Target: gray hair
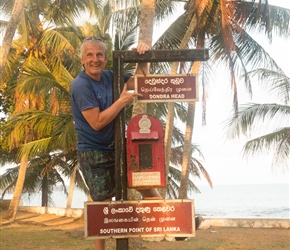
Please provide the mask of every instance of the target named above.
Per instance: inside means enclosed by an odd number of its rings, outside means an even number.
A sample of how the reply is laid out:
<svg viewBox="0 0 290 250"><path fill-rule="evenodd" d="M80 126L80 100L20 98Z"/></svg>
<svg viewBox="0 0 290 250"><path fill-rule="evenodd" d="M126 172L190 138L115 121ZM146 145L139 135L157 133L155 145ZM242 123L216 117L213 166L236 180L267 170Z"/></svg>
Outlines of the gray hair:
<svg viewBox="0 0 290 250"><path fill-rule="evenodd" d="M106 59L108 58L107 47L103 40L100 38L98 38L93 36L91 37L85 38L82 42L79 49L79 58L82 59L83 55L84 48L86 43L91 43L99 47L104 53Z"/></svg>

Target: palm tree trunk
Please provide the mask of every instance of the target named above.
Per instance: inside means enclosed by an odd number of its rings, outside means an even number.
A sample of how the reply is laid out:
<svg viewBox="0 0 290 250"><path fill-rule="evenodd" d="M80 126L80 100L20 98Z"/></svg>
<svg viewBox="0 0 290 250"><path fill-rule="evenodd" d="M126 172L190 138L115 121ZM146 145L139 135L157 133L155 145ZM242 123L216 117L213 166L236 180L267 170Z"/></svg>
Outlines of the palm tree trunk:
<svg viewBox="0 0 290 250"><path fill-rule="evenodd" d="M192 150L192 146L191 146L193 130L194 126L195 112L196 103L194 102L189 102L188 107L188 111L186 121L186 128L185 133L184 148L183 152L182 169L181 182L179 192L179 199L185 199L187 198L187 194L189 179L190 167L190 162ZM199 70L200 66L200 62L195 62L192 67L192 72L193 74L197 74Z"/></svg>
<svg viewBox="0 0 290 250"><path fill-rule="evenodd" d="M14 5L12 10L11 17L6 28L6 31L3 40L2 46L0 46L0 82L1 82L3 75L4 70L7 62L9 52L13 38L15 34L16 29L19 23L20 17L23 10L23 8L24 0L14 0Z"/></svg>
<svg viewBox="0 0 290 250"><path fill-rule="evenodd" d="M70 182L68 196L67 201L66 208L71 208L72 201L73 197L73 193L74 189L76 176L77 166L75 166L71 175L70 176Z"/></svg>
<svg viewBox="0 0 290 250"><path fill-rule="evenodd" d="M142 42L146 44L151 46L152 45L153 33L154 22L155 8L155 0L143 0L141 4L140 28L138 43ZM141 103L137 101L134 105L132 113L132 117L133 117L139 114L146 113L147 111L147 104L145 103ZM136 73L141 73L148 74L149 72L149 67L143 67L143 70L140 70L140 68L137 68Z"/></svg>
<svg viewBox="0 0 290 250"><path fill-rule="evenodd" d="M13 197L11 201L10 205L8 209L3 217L4 220L8 220L5 222L13 222L15 219L20 201L26 174L28 160L27 155L23 155L21 159L21 163L20 166L17 180L14 192Z"/></svg>
<svg viewBox="0 0 290 250"><path fill-rule="evenodd" d="M171 150L171 146L172 140L171 140L173 132L174 118L174 105L176 105L172 102L171 102L169 103L168 104L168 113L167 117L165 130L164 135L164 144L165 164L165 168L166 186L168 181L167 182L169 171L170 160ZM159 192L162 197L162 198L166 199L166 195L167 189L166 187L160 189Z"/></svg>
<svg viewBox="0 0 290 250"><path fill-rule="evenodd" d="M41 206L48 206L48 195L49 197L48 193L49 191L48 182L48 177L47 173L45 174L44 175L42 181L42 202Z"/></svg>
<svg viewBox="0 0 290 250"><path fill-rule="evenodd" d="M189 179L190 167L190 162L192 150L191 143L193 131L194 124L195 110L195 102L190 102L188 108L188 112L186 120L186 128L184 142L183 158L182 162L181 181L179 191L179 199L187 199L187 194Z"/></svg>
<svg viewBox="0 0 290 250"><path fill-rule="evenodd" d="M174 122L174 111L175 103L173 102L169 102L168 105L168 113L167 117L165 130L164 137L164 143L165 153L164 151L165 157L165 168L166 184L167 182L167 177L168 179L170 160L171 150L172 138ZM177 72L178 67L179 63L177 62L172 63L171 74L176 74ZM165 199L166 197L166 193L167 189L166 187L159 190L160 195Z"/></svg>
<svg viewBox="0 0 290 250"><path fill-rule="evenodd" d="M165 158L166 172L166 176L168 176L170 160L171 150L172 138L174 119L174 103L169 103L168 106L168 115L166 125L164 141L165 147ZM191 21L191 22L183 39L180 45L180 49L185 49L195 28L197 23L197 19L195 15ZM171 70L171 74L173 74L177 73L177 68L178 64L174 63ZM189 172L186 168L188 167L183 164L186 164L189 160L190 159L186 160L184 159L183 161L182 168L185 168L184 171L189 173ZM164 195L164 190L160 192L163 198L166 196L166 192ZM181 179L181 183L186 181L186 175L184 176L185 180ZM191 140L190 138L190 142L191 144ZM185 143L186 145L186 140Z"/></svg>

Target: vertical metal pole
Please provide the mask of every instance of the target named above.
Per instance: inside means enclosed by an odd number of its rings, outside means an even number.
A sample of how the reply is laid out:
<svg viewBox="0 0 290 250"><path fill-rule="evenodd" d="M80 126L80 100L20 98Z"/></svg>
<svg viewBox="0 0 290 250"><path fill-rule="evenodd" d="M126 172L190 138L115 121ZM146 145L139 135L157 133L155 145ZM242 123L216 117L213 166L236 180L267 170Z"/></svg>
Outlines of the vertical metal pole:
<svg viewBox="0 0 290 250"><path fill-rule="evenodd" d="M126 151L125 128L125 119L124 110L122 110L116 118L115 121L115 131L114 135L115 149L115 176L116 186L115 184L116 190L116 200L127 200L127 179L126 156ZM114 102L118 99L123 89L124 85L124 64L122 56L117 51L113 51L113 68L114 82L114 86L113 90ZM116 250L128 250L128 238L124 239L117 239L116 244Z"/></svg>

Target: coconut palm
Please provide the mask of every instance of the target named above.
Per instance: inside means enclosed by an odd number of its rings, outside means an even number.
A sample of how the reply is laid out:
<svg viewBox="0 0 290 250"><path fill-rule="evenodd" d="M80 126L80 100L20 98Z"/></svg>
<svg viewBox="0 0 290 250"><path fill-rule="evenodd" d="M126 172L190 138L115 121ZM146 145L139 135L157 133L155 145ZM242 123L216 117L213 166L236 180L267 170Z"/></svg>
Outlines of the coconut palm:
<svg viewBox="0 0 290 250"><path fill-rule="evenodd" d="M24 0L15 0L13 6L11 13L11 17L8 23L7 23L5 35L2 42L2 46L0 46L0 83L2 78L2 77L7 60L12 41L17 27L21 16L23 12L23 6ZM0 8L1 10L1 5ZM0 27L2 26L1 24Z"/></svg>
<svg viewBox="0 0 290 250"><path fill-rule="evenodd" d="M192 35L192 39L197 46L210 47L210 58L209 63L213 62L217 65L222 63L228 67L230 82L233 92L233 104L235 112L237 112L238 102L238 95L237 88L239 76L244 76L242 80L250 94L252 94L252 84L248 72L251 68L267 66L273 70L279 70L278 66L275 62L255 39L251 35L249 31L255 30L255 32L265 34L271 39L272 31L276 31L282 36L288 35L290 11L289 10L273 6L269 6L267 1L257 3L254 1L216 1L210 0L206 1L198 0L194 0L186 2L184 16L181 17L168 29L168 33L159 40L156 45L157 48L167 46L170 48L180 40L176 38L176 33L172 34L171 31L178 31L177 35L184 34L192 21L196 20L196 25ZM205 71L200 77L203 91L204 91L202 101L206 101L206 85L208 82L204 80ZM183 171L187 172L188 159L184 159ZM194 106L190 114L194 120ZM188 178L186 174L184 180L186 187ZM205 125L205 116L205 110L204 108L203 121ZM182 17L184 21L182 26L180 23ZM187 128L191 129L193 127L188 124ZM192 133L187 130L186 134ZM190 135L187 139L191 141ZM166 136L170 140L171 136ZM170 141L166 145L171 145Z"/></svg>
<svg viewBox="0 0 290 250"><path fill-rule="evenodd" d="M258 75L263 88L269 88L277 96L276 99L282 101L279 103L264 103L262 104L254 103L242 106L237 114L227 121L228 131L228 138L233 139L244 135L249 136L251 139L247 141L243 149L245 157L253 156L258 153L269 152L273 152L273 157L272 166L283 171L289 169L290 145L290 108L289 104L290 84L290 78L283 73L266 69L259 69L249 73L252 75Z"/></svg>
<svg viewBox="0 0 290 250"><path fill-rule="evenodd" d="M49 69L40 59L33 57L29 57L21 66L23 71L21 76L18 81L18 86L23 96L27 97L34 102L33 97L36 99L32 108L25 110L20 113L16 113L8 119L3 131L8 135L13 135L12 139L16 139L16 143L22 140L24 142L20 147L16 144L19 148L20 155L27 155L30 160L29 165L35 165L30 162L39 157L42 158L46 155L49 156L49 161L46 161L46 165L42 172L47 174L42 176L45 177L49 173L55 172L51 165L60 166L61 159L65 157L68 164L71 160L72 152L75 152L75 136L73 123L69 105L69 84L72 79L72 77L65 68L58 63L54 64L51 60L46 60L58 70ZM27 134L38 135L31 140L25 142L27 131L30 133ZM54 157L52 160L48 152L54 152ZM6 143L11 145L11 141Z"/></svg>
<svg viewBox="0 0 290 250"><path fill-rule="evenodd" d="M40 152L43 148L56 150L55 145L49 145L48 140L42 140L41 148L35 148L35 141L48 135L49 131L58 134L58 141L62 142L66 140L65 146L70 147L70 136L64 139L64 134L59 134L56 127L46 127L43 132L39 128L45 124L40 122L38 127L34 127L26 121L20 121L19 117L24 112L40 111L42 114L50 110L52 115L56 110L60 113L67 109L67 103L62 102L60 93L57 88L50 88L55 79L60 79L59 87L64 88L67 81L72 79L68 77L66 66L68 65L67 56L73 51L73 47L67 48L68 42L64 39L65 35L61 36L52 31L44 32L46 31L40 18L40 12L44 20L49 22L53 20L54 24L72 24L71 17L77 14L79 9L84 9L86 5L86 1L80 1L79 6L77 6L68 0L65 4L61 1L43 2L40 4L36 1L25 1L25 11L17 28L20 38L13 42L13 49L9 55L8 59L8 63L1 81L11 88L14 84L15 92L15 105L13 110L13 119L8 121L10 128L6 126L6 141L4 141L11 149L16 148L20 148L21 164L15 189L13 198L9 208L5 216L6 219L14 219L16 214L17 209L23 187L28 162L35 154ZM38 79L31 79L27 80L26 75L31 76L35 72L47 72L50 67L54 68L54 75L50 74L45 78L46 88L39 92L39 85L41 81ZM9 13L12 2L7 0L2 3L1 8ZM31 93L26 90L27 85L33 86ZM59 50L52 50L57 43ZM19 123L10 123L14 118ZM55 39L47 39L48 34ZM10 67L18 64L19 67L15 68ZM69 31L62 34L70 35ZM51 54L52 51L60 53ZM36 117L32 115L32 121ZM55 69L60 66L60 70ZM21 83L25 86L20 87ZM48 77L53 75L52 79ZM44 90L50 90L46 93ZM62 60L65 63L61 64Z"/></svg>
<svg viewBox="0 0 290 250"><path fill-rule="evenodd" d="M57 184L61 184L63 188L65 193L67 193L65 183L63 179L63 175L60 173L61 168L57 168L57 164L50 159L55 156L49 155L40 157L30 160L27 168L26 175L24 183L23 192L28 194L29 196L35 193L41 192L42 197L41 202L41 206L49 206L49 202L50 203L54 202L49 198L53 191L53 187L57 185ZM12 168L8 169L4 174L0 176L1 183L1 189L3 189L2 199L7 191L12 191L15 187L16 182L19 169L19 166ZM54 163L54 165L50 164Z"/></svg>

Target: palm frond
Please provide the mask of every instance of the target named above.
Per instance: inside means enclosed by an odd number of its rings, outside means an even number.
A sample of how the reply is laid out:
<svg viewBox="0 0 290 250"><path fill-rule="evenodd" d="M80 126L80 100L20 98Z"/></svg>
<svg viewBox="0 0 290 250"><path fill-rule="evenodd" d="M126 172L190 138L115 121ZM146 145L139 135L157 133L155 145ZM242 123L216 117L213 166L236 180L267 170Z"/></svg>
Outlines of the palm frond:
<svg viewBox="0 0 290 250"><path fill-rule="evenodd" d="M48 68L43 62L43 61L37 58L32 57L27 61L23 65L23 71L22 76L19 80L19 87L24 94L29 93L35 96L41 93L50 93L53 88L57 88L64 94L69 95L69 80L72 80L72 76L68 73L66 69L63 67L53 72L51 72ZM60 83L59 84L58 79L63 76ZM53 75L56 74L56 76Z"/></svg>
<svg viewBox="0 0 290 250"><path fill-rule="evenodd" d="M63 1L61 0L57 0L53 1L50 1L49 5L46 6L44 14L44 18L48 20L53 20L54 23L58 26L64 25L65 24L69 26L72 24L69 20L71 20L71 18L77 18L81 16L90 4L92 2L89 0L78 1L72 0ZM43 0L40 5L43 6Z"/></svg>
<svg viewBox="0 0 290 250"><path fill-rule="evenodd" d="M245 145L244 149L245 153L245 155L250 155L254 156L255 154L260 152L264 150L265 148L266 152L268 150L274 145L282 140L285 142L284 138L288 138L289 136L290 128L286 127L273 132L266 135L261 136L248 141Z"/></svg>
<svg viewBox="0 0 290 250"><path fill-rule="evenodd" d="M46 52L49 54L49 52L53 51L53 54L60 56L58 57L62 56L64 51L66 51L70 52L70 56L74 55L75 51L75 47L71 43L71 41L77 41L73 44L75 44L79 43L77 35L81 35L76 33L75 29L74 31L70 26L70 30L56 29L55 30L51 29L47 29L43 32L39 41L39 45L47 50Z"/></svg>
<svg viewBox="0 0 290 250"><path fill-rule="evenodd" d="M4 17L9 16L10 16L11 13L13 8L13 1L5 0L5 1L3 0L1 5L0 6L1 15L2 13Z"/></svg>
<svg viewBox="0 0 290 250"><path fill-rule="evenodd" d="M161 23L161 22L168 18L174 18L174 14L176 10L177 7L176 2L175 2L168 0L158 0L156 1L155 14L155 21L156 25L162 24Z"/></svg>
<svg viewBox="0 0 290 250"><path fill-rule="evenodd" d="M74 149L76 137L74 127L71 114L64 114L54 115L48 112L42 111L29 111L12 116L7 122L4 128L5 133L8 135L15 131L13 140L23 141L27 130L26 127L28 123L31 128L33 128L34 134L37 134L37 138L33 141L27 143L23 145L21 151L22 153L26 152L28 155L35 156L39 153L48 152L60 149L60 144L63 150L71 150L73 147ZM7 136L7 139L11 138Z"/></svg>
<svg viewBox="0 0 290 250"><path fill-rule="evenodd" d="M271 149L274 150L272 166L276 168L287 169L289 164L290 152L290 127L286 127L277 130L271 133L266 134L266 135L255 138L251 140L246 143L243 149L244 155L245 157L254 156L260 153L268 153Z"/></svg>
<svg viewBox="0 0 290 250"><path fill-rule="evenodd" d="M265 3L258 2L260 3L256 3L253 0L252 3L246 2L248 1L244 1L239 3L240 7L237 11L241 14L241 10L245 11L250 14L244 19L245 23L247 29L252 30L259 33L266 33L271 41L273 32L280 36L288 36L289 29L290 13L290 9L283 8L273 5L269 5L267 0Z"/></svg>
<svg viewBox="0 0 290 250"><path fill-rule="evenodd" d="M272 94L276 95L286 103L289 101L290 96L290 78L287 76L281 71L273 70L264 68L261 68L248 72L249 77L253 77L257 76L259 81L259 84L264 88L269 89L270 94Z"/></svg>
<svg viewBox="0 0 290 250"><path fill-rule="evenodd" d="M194 177L199 177L197 178L201 179L201 175L203 176L208 183L211 188L213 188L213 184L211 178L210 179L210 174L207 172L202 163L196 160L195 159L195 164L193 165L197 168L198 166L198 171L194 170L191 170L191 176Z"/></svg>
<svg viewBox="0 0 290 250"><path fill-rule="evenodd" d="M286 135L280 139L275 148L275 151L272 164L273 167L279 165L277 166L281 166L281 168L286 170L287 169L289 168L290 148L290 136L289 127L286 129L288 130L287 133L283 134Z"/></svg>
<svg viewBox="0 0 290 250"><path fill-rule="evenodd" d="M285 124L286 126L290 119L284 119L290 116L290 107L286 105L270 104L251 104L249 105L245 105L236 115L231 118L227 120L225 124L228 129L227 137L230 139L244 135L250 134L254 131L261 131L261 128L268 131L272 129L275 125L277 126Z"/></svg>
<svg viewBox="0 0 290 250"><path fill-rule="evenodd" d="M23 155L27 155L30 157L34 157L43 153L44 152L49 152L51 148L50 147L51 137L47 137L49 138L45 138L36 140L23 144L20 149L20 156Z"/></svg>
<svg viewBox="0 0 290 250"><path fill-rule="evenodd" d="M5 193L9 191L13 191L13 188L16 182L18 174L18 167L20 166L15 166L17 167L9 168L1 175L0 176L0 190L2 190L2 199L5 194Z"/></svg>
<svg viewBox="0 0 290 250"><path fill-rule="evenodd" d="M181 15L170 25L158 39L155 43L153 47L155 48L153 49L177 49L180 47L180 43L186 32L187 26L184 25L186 16L185 15Z"/></svg>

